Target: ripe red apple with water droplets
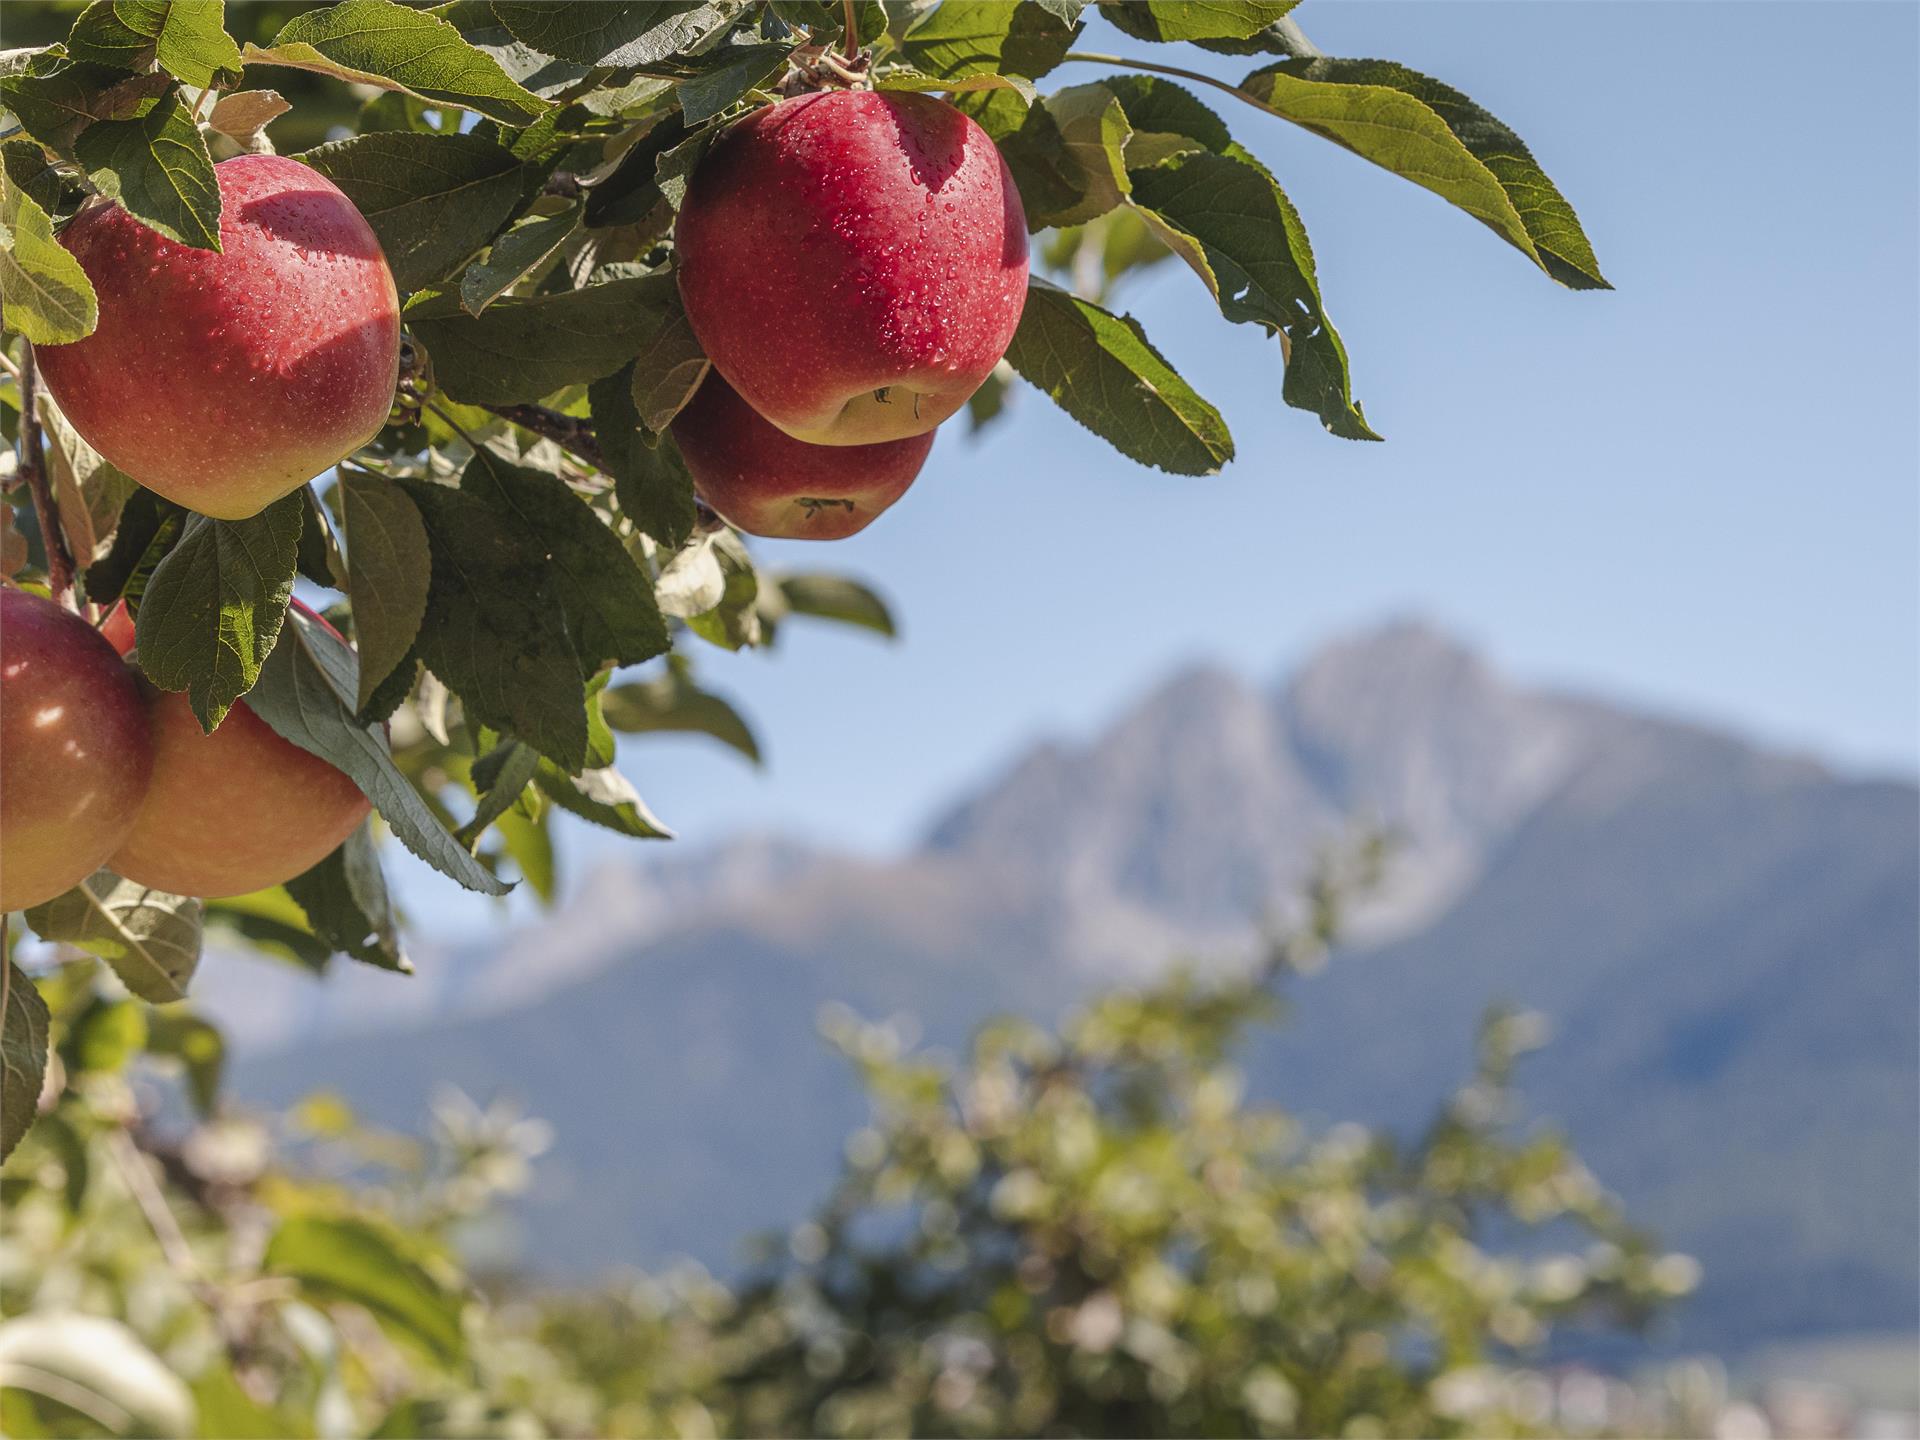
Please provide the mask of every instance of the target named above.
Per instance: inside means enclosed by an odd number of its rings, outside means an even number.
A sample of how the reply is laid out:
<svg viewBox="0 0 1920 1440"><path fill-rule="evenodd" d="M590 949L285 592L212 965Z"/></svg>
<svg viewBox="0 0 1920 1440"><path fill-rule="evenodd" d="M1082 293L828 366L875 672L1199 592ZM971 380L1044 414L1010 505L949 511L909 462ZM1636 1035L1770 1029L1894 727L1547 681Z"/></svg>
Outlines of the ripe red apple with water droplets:
<svg viewBox="0 0 1920 1440"><path fill-rule="evenodd" d="M128 834L148 790L154 762L153 742L139 683L112 645L78 616L32 593L0 589L0 912L26 908L56 897L102 867Z"/></svg>
<svg viewBox="0 0 1920 1440"><path fill-rule="evenodd" d="M1017 327L1025 299L1028 269L1027 229L1019 194L995 145L974 121L943 101L913 93L840 92L800 95L754 112L721 137L695 170L675 226L680 288L691 326L714 366L757 412L796 439L827 445L867 444L925 434L961 407L1001 358Z"/></svg>
<svg viewBox="0 0 1920 1440"><path fill-rule="evenodd" d="M154 749L151 783L131 829L107 863L117 874L164 891L213 898L236 896L282 883L317 864L350 835L370 811L366 797L341 770L281 737L240 699L210 734L202 731L186 695L145 685ZM135 626L123 607L116 607L101 632L122 655L134 648ZM295 643L285 630L279 643Z"/></svg>
<svg viewBox="0 0 1920 1440"><path fill-rule="evenodd" d="M935 439L931 432L867 445L817 445L798 440L767 422L715 371L711 370L692 399L670 426L700 497L738 529L765 537L828 540L844 538L863 529L904 494L918 474Z"/></svg>
<svg viewBox="0 0 1920 1440"><path fill-rule="evenodd" d="M317 171L290 158L246 155L215 166L222 204L219 253L170 241L111 203L84 208L59 237L91 279L99 300L99 328L84 340L35 351L44 381L77 431L107 459L143 485L195 511L226 520L249 516L321 473L373 437L385 422L396 390L400 329L395 285L374 233L348 197Z"/></svg>

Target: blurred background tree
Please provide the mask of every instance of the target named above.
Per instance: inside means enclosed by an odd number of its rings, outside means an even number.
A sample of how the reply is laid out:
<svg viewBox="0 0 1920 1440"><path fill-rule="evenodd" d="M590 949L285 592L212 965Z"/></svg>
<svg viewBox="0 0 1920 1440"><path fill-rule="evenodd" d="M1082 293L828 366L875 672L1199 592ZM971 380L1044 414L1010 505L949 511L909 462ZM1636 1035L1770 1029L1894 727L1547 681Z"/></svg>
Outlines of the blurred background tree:
<svg viewBox="0 0 1920 1440"><path fill-rule="evenodd" d="M273 1121L228 1112L219 1101L220 1036L178 1007L151 1012L127 1000L93 960L73 961L46 983L58 1055L37 1123L8 1171L0 1289L0 1421L9 1435L339 1435L1417 1435L1542 1433L1513 1368L1563 1323L1639 1325L1692 1283L1693 1267L1630 1227L1561 1138L1517 1125L1513 1064L1541 1036L1529 1016L1496 1012L1483 1025L1477 1068L1411 1145L1349 1124L1315 1134L1282 1110L1244 1103L1234 1057L1252 1028L1276 1020L1286 979L1324 961L1347 892L1370 857L1329 869L1252 974L1177 970L1147 987L1102 995L1055 1032L1021 1021L987 1025L958 1064L910 1049L898 1027L829 1014L826 1033L857 1068L874 1107L872 1124L850 1137L837 1191L732 1287L693 1269L556 1294L463 1270L458 1241L524 1182L546 1138L540 1122L445 1097L427 1145L365 1128L324 1095ZM184 1116L155 1081L163 1066L180 1072L196 1113Z"/></svg>

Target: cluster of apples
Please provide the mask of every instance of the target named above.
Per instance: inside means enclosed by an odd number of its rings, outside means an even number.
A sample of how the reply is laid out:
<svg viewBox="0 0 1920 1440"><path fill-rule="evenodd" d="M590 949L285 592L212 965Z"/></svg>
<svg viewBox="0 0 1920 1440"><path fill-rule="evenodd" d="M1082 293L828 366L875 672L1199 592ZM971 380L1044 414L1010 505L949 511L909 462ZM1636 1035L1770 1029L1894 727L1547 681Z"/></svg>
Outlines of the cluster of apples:
<svg viewBox="0 0 1920 1440"><path fill-rule="evenodd" d="M255 514L367 442L387 420L396 386L400 332L398 294L374 233L349 198L310 167L277 156L239 156L215 167L222 198L221 251L200 250L167 240L114 204L84 208L60 237L86 270L99 298L99 327L83 341L35 350L40 374L72 426L100 453L141 484L199 513L232 520ZM232 896L284 882L321 860L365 818L369 803L343 772L280 737L240 701L210 734L202 732L185 695L156 690L123 658L135 645L133 618L118 604L99 627L33 593L0 590L0 911L26 908L57 896L103 866L157 890L209 897Z"/></svg>
<svg viewBox="0 0 1920 1440"><path fill-rule="evenodd" d="M711 362L711 371L670 428L703 499L730 523L751 533L792 538L839 539L863 528L908 489L932 448L934 428L964 405L1001 359L1020 320L1028 285L1027 229L1020 196L996 147L978 124L945 102L917 94L829 91L792 97L747 116L715 143L692 177L675 227L679 288L691 327Z"/></svg>

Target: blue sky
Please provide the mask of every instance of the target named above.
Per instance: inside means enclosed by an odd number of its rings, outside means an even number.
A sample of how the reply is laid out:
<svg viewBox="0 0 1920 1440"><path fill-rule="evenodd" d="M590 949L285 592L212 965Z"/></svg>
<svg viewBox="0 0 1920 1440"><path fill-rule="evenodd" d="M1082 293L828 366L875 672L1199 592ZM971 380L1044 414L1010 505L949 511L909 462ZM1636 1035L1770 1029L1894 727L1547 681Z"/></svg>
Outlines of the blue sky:
<svg viewBox="0 0 1920 1440"><path fill-rule="evenodd" d="M1710 720L1867 771L1920 766L1920 372L1918 8L1903 4L1315 3L1297 15L1322 50L1397 59L1464 90L1518 131L1579 211L1616 293L1564 292L1473 219L1349 154L1213 91L1204 96L1276 173L1309 226L1328 308L1350 347L1356 393L1388 443L1355 446L1279 402L1279 348L1250 327L1228 327L1186 268L1166 264L1116 299L1232 425L1240 458L1215 478L1170 477L1128 463L1031 391L978 443L950 425L913 491L869 532L836 546L761 543L762 564L850 571L887 593L903 625L899 644L796 622L772 655L698 651L703 679L751 712L768 757L757 772L707 742L626 741L621 765L684 841L701 846L743 829L782 830L876 851L910 843L932 810L1042 734L1085 735L1177 664L1204 657L1268 679L1336 633L1410 611L1438 620L1523 680L1560 683ZM407 862L399 879L410 911L454 931L498 923L499 913ZM573 878L626 845L567 823L563 847ZM1221 57L1197 67L1234 80L1258 62ZM1084 48L1154 53L1102 30ZM1094 66L1068 65L1048 85L1095 79Z"/></svg>

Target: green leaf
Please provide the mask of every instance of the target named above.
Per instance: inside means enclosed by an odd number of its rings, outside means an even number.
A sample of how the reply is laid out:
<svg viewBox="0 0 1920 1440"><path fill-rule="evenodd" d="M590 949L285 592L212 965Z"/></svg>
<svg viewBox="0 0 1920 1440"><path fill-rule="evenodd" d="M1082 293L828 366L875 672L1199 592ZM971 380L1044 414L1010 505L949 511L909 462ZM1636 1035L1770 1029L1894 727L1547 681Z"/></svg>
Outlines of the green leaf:
<svg viewBox="0 0 1920 1440"><path fill-rule="evenodd" d="M1054 399L1068 414L1132 459L1178 474L1211 474L1234 455L1231 437L1222 416L1167 365L1132 317L1117 317L1038 278L1031 280L1023 316L1006 358L1023 377Z"/></svg>
<svg viewBox="0 0 1920 1440"><path fill-rule="evenodd" d="M469 889L497 896L508 889L468 855L395 765L383 729L357 723L351 707L359 686L353 652L315 620L295 610L248 697L249 708L284 738L341 769L364 792L402 844L427 863Z"/></svg>
<svg viewBox="0 0 1920 1440"><path fill-rule="evenodd" d="M400 1250L383 1230L358 1219L309 1215L283 1220L269 1241L262 1262L263 1272L295 1278L316 1301L343 1300L363 1306L389 1331L418 1343L443 1363L457 1363L464 1353L460 1296L445 1287L414 1259Z"/></svg>
<svg viewBox="0 0 1920 1440"><path fill-rule="evenodd" d="M0 975L0 1160L10 1153L34 1121L44 1080L48 1048L49 1011L31 980L8 958Z"/></svg>
<svg viewBox="0 0 1920 1440"><path fill-rule="evenodd" d="M461 306L470 314L477 315L562 247L579 229L585 204L577 202L556 214L530 217L519 222L495 240L488 255L467 267L460 281Z"/></svg>
<svg viewBox="0 0 1920 1440"><path fill-rule="evenodd" d="M117 1073L143 1051L147 1038L147 1026L142 1008L133 1000L114 1001L97 996L73 1023L63 1052L69 1055L75 1068L98 1073Z"/></svg>
<svg viewBox="0 0 1920 1440"><path fill-rule="evenodd" d="M610 727L625 733L703 733L734 749L756 765L761 762L761 752L753 732L739 711L724 698L702 690L674 668L652 679L609 688L601 697L602 712Z"/></svg>
<svg viewBox="0 0 1920 1440"><path fill-rule="evenodd" d="M653 815L631 783L613 766L590 769L571 776L544 759L536 772L536 783L553 802L572 814L631 838L650 839L672 839L674 834Z"/></svg>
<svg viewBox="0 0 1920 1440"><path fill-rule="evenodd" d="M676 95L685 123L690 127L701 124L726 110L783 69L791 52L791 46L776 44L755 44L723 48L715 52L721 62L676 85Z"/></svg>
<svg viewBox="0 0 1920 1440"><path fill-rule="evenodd" d="M122 509L137 487L136 483L103 458L70 425L50 394L42 391L39 400L47 464L63 529L79 565L90 565L108 543Z"/></svg>
<svg viewBox="0 0 1920 1440"><path fill-rule="evenodd" d="M28 925L44 940L70 944L107 960L130 991L151 1003L163 1004L183 999L201 953L204 908L202 900L161 892L102 869L69 891L26 912Z"/></svg>
<svg viewBox="0 0 1920 1440"><path fill-rule="evenodd" d="M342 468L340 482L342 504L349 545L347 587L352 602L359 659L359 682L355 701L356 711L364 714L382 682L398 668L411 651L425 614L431 574L431 558L427 532L418 510L406 492L385 479Z"/></svg>
<svg viewBox="0 0 1920 1440"><path fill-rule="evenodd" d="M120 203L132 216L169 239L197 248L220 251L221 196L204 137L177 91L163 98L142 118L99 122L82 131L74 150L94 186L106 199Z"/></svg>
<svg viewBox="0 0 1920 1440"><path fill-rule="evenodd" d="M1065 162L1072 167L1072 185L1080 197L1076 203L1048 215L1050 225L1067 226L1085 223L1115 208L1131 193L1124 154L1132 132L1126 113L1110 87L1097 83L1067 88L1048 97L1044 104L1057 129Z"/></svg>
<svg viewBox="0 0 1920 1440"><path fill-rule="evenodd" d="M867 629L891 638L897 635L895 623L884 600L870 588L847 577L829 574L788 574L773 576L771 581L780 591L787 608L794 613Z"/></svg>
<svg viewBox="0 0 1920 1440"><path fill-rule="evenodd" d="M648 579L618 539L577 494L555 475L509 463L484 448L472 458L462 476L461 491L486 503L542 552L550 563L553 588L584 675L590 675L605 665L635 665L666 651L670 642Z"/></svg>
<svg viewBox="0 0 1920 1440"><path fill-rule="evenodd" d="M999 148L1020 193L1030 232L1065 223L1057 217L1072 214L1084 201L1088 181L1079 163L1068 151L1056 121L1045 105L1026 106L1019 97L1003 89L959 96L954 104L983 127Z"/></svg>
<svg viewBox="0 0 1920 1440"><path fill-rule="evenodd" d="M622 513L640 530L667 548L679 548L692 534L697 518L693 481L671 435L650 436L642 431L634 397L636 366L632 365L588 386L589 404L606 468L615 480L617 502Z"/></svg>
<svg viewBox="0 0 1920 1440"><path fill-rule="evenodd" d="M1248 75L1239 88L1274 112L1435 193L1487 224L1562 284L1575 289L1609 289L1573 209L1512 130L1459 91L1411 69L1388 61L1317 58L1284 60Z"/></svg>
<svg viewBox="0 0 1920 1440"><path fill-rule="evenodd" d="M60 170L39 144L23 137L0 142L0 170L4 171L6 181L25 192L40 208L51 215L60 209L65 186ZM11 229L13 223L0 214L0 223Z"/></svg>
<svg viewBox="0 0 1920 1440"><path fill-rule="evenodd" d="M286 882L286 889L304 913L313 932L324 944L361 962L402 973L414 972L405 952L369 826L363 822L336 850L306 872Z"/></svg>
<svg viewBox="0 0 1920 1440"><path fill-rule="evenodd" d="M1294 9L1300 0L1120 0L1102 0L1102 14L1126 34L1147 41L1168 42L1247 39L1268 27Z"/></svg>
<svg viewBox="0 0 1920 1440"><path fill-rule="evenodd" d="M414 291L441 279L462 265L505 224L521 201L526 178L521 163L508 149L475 135L390 131L358 136L318 146L298 157L340 186L373 227L401 291Z"/></svg>
<svg viewBox="0 0 1920 1440"><path fill-rule="evenodd" d="M212 732L236 699L250 691L279 635L292 593L305 501L296 491L249 519L228 522L194 514L187 522L178 545L155 568L136 617L136 641L140 668L162 689L184 690L204 731Z"/></svg>
<svg viewBox="0 0 1920 1440"><path fill-rule="evenodd" d="M114 67L72 63L48 57L37 57L26 70L0 77L0 103L17 118L28 135L59 154L70 155L77 135L95 122L126 119L147 113L154 99L166 91L171 82L164 74L125 76Z"/></svg>
<svg viewBox="0 0 1920 1440"><path fill-rule="evenodd" d="M651 313L658 317L652 331L641 337L641 348L636 356L631 388L635 411L642 428L659 435L686 404L705 377L709 363L685 313L677 285L666 294L664 308Z"/></svg>
<svg viewBox="0 0 1920 1440"><path fill-rule="evenodd" d="M13 180L11 164L0 175L0 299L7 327L23 334L32 344L67 344L90 335L98 322L95 290L77 260L55 240L47 210Z"/></svg>
<svg viewBox="0 0 1920 1440"><path fill-rule="evenodd" d="M477 496L420 481L405 482L426 523L432 551L432 580L427 611L416 646L423 661L462 701L469 719L524 740L571 772L584 767L589 750L582 665L561 608L559 587L543 549L520 523Z"/></svg>
<svg viewBox="0 0 1920 1440"><path fill-rule="evenodd" d="M75 21L66 43L69 54L77 60L112 64L128 70L144 70L157 61L161 68L187 84L202 88L212 85L216 77L237 80L242 63L239 49L224 29L223 0L93 0Z"/></svg>
<svg viewBox="0 0 1920 1440"><path fill-rule="evenodd" d="M168 1055L180 1061L186 1072L190 1091L196 1110L204 1117L211 1115L215 1108L226 1056L224 1038L217 1027L196 1015L177 1009L155 1010L148 1017L147 1049L150 1054Z"/></svg>
<svg viewBox="0 0 1920 1440"><path fill-rule="evenodd" d="M318 974L324 973L334 951L312 934L303 914L282 885L247 895L207 901L206 921L209 927L229 932L256 950L275 955Z"/></svg>
<svg viewBox="0 0 1920 1440"><path fill-rule="evenodd" d="M246 63L285 65L410 94L421 99L475 111L507 125L520 126L547 110L547 103L515 82L493 57L469 44L456 28L440 18L389 0L345 0L338 4L298 14L280 30L269 48L247 44L242 53Z"/></svg>
<svg viewBox="0 0 1920 1440"><path fill-rule="evenodd" d="M122 509L108 553L85 570L85 588L89 602L106 605L123 598L136 617L153 572L171 549L191 517L191 512L142 488L136 488Z"/></svg>
<svg viewBox="0 0 1920 1440"><path fill-rule="evenodd" d="M672 276L649 276L616 280L554 295L502 298L478 316L466 314L452 297L443 294L410 308L406 318L415 335L432 354L436 380L449 396L466 404L502 404L537 400L564 386L595 381L625 366L656 331L678 288Z"/></svg>
<svg viewBox="0 0 1920 1440"><path fill-rule="evenodd" d="M595 67L622 68L652 64L680 52L688 52L732 25L737 9L731 5L698 3L694 0L600 0L590 4L518 3L496 0L491 10L515 39L547 55Z"/></svg>
<svg viewBox="0 0 1920 1440"><path fill-rule="evenodd" d="M1049 8L1028 0L1009 5L1005 0L944 0L908 31L900 47L908 60L922 73L948 79L984 73L1039 79L1060 63L1073 39L1075 27Z"/></svg>
<svg viewBox="0 0 1920 1440"><path fill-rule="evenodd" d="M473 763L469 777L475 788L477 803L474 814L458 833L460 839L471 848L476 845L481 835L515 804L532 780L542 760L537 751L520 741L507 738Z"/></svg>
<svg viewBox="0 0 1920 1440"><path fill-rule="evenodd" d="M891 65L874 76L875 89L882 91L964 94L991 91L1004 91L1016 96L1023 105L1031 105L1037 96L1033 81L1019 75L1003 75L987 72L951 79L928 75L910 66Z"/></svg>
<svg viewBox="0 0 1920 1440"><path fill-rule="evenodd" d="M719 598L707 609L685 617L688 628L711 643L730 651L761 644L764 639L757 603L760 587L758 574L744 545L731 531L720 531L711 536L705 553L718 567L721 578Z"/></svg>

